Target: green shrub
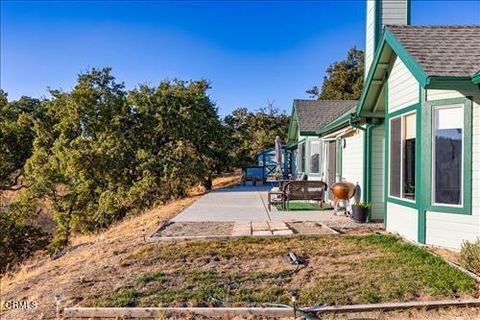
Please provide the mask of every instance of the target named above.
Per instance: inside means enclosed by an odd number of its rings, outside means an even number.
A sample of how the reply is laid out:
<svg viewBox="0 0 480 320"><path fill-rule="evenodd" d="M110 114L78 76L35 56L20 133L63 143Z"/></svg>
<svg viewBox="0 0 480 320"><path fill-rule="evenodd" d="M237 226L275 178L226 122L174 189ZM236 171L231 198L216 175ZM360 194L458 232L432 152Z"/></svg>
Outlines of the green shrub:
<svg viewBox="0 0 480 320"><path fill-rule="evenodd" d="M23 260L32 256L35 251L45 249L49 242L49 236L38 227L24 223L10 216L5 212L0 212L0 274L18 264Z"/></svg>
<svg viewBox="0 0 480 320"><path fill-rule="evenodd" d="M464 241L461 247L460 258L460 262L463 267L477 274L480 274L480 239L478 239L474 242Z"/></svg>

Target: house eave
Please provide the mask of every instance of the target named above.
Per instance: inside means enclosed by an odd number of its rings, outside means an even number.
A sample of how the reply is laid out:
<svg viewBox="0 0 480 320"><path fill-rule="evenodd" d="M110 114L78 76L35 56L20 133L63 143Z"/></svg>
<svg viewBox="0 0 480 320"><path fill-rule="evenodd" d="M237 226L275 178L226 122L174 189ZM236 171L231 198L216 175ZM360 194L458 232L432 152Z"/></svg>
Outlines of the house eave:
<svg viewBox="0 0 480 320"><path fill-rule="evenodd" d="M370 110L366 110L366 101L370 94L376 93L382 90L383 83L385 82L386 64L385 62L380 62L385 52L387 43L393 53L398 56L422 87L426 87L431 80L422 68L413 58L389 30L385 28L368 74L365 83L365 85L358 103L356 112L358 116L363 116L362 111L372 111ZM382 68L378 68L380 64Z"/></svg>
<svg viewBox="0 0 480 320"><path fill-rule="evenodd" d="M356 114L352 113L348 113L334 120L322 128L316 131L316 135L320 136L321 137L327 135L332 132L342 129L347 126L348 126L350 119Z"/></svg>
<svg viewBox="0 0 480 320"><path fill-rule="evenodd" d="M472 82L475 84L480 84L480 72L478 73L472 77Z"/></svg>

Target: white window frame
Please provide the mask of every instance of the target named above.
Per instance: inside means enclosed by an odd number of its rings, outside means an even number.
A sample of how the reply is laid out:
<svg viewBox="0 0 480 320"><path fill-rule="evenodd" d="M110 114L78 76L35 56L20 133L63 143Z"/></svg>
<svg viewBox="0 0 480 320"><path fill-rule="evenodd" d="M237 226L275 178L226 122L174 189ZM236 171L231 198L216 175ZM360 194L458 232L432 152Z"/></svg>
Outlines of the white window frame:
<svg viewBox="0 0 480 320"><path fill-rule="evenodd" d="M437 206L443 206L450 207L463 208L464 204L464 177L465 141L465 105L461 103L454 104L433 106L432 109L432 124L431 145L432 143L431 158L431 193L432 205ZM460 186L461 190L460 195L460 204L454 204L440 203L436 202L435 193L435 150L436 145L435 142L435 124L436 124L435 120L436 109L460 109L462 113L462 150L461 173L461 181Z"/></svg>
<svg viewBox="0 0 480 320"><path fill-rule="evenodd" d="M321 153L322 149L321 142L319 139L314 139L316 140L310 140L309 152L309 156L308 158L310 170L310 174L316 175L320 175L321 171L322 171L320 166L321 160ZM313 149L312 147L313 144L318 144L318 172L314 172L312 171L311 160L312 155L313 157L312 150Z"/></svg>
<svg viewBox="0 0 480 320"><path fill-rule="evenodd" d="M303 158L305 157L304 153L306 153L306 149L305 142L304 140L298 144L298 159L297 164L298 172L301 173L305 173L305 167L306 163L303 163Z"/></svg>
<svg viewBox="0 0 480 320"><path fill-rule="evenodd" d="M391 146L391 137L392 139L391 131L388 134L389 139L388 144L389 146L388 151L388 197L393 199L397 199L401 201L404 201L412 203L416 203L417 197L417 180L415 180L415 198L414 200L402 197L404 193L402 183L403 185L403 179L404 169L403 162L405 127L403 118L413 114L417 117L416 111L412 111L410 112L406 112L397 116L389 118L389 130L391 130L391 122L396 119L401 118L401 133L400 157L401 161L400 170L400 197L395 196L391 195L390 184L391 178L390 174L391 154L392 150ZM417 154L418 150L416 150L415 159L419 155ZM415 172L417 173L418 168L415 166ZM416 142L419 137L415 136ZM417 121L415 121L415 125L417 125ZM415 132L417 132L417 128L415 128Z"/></svg>

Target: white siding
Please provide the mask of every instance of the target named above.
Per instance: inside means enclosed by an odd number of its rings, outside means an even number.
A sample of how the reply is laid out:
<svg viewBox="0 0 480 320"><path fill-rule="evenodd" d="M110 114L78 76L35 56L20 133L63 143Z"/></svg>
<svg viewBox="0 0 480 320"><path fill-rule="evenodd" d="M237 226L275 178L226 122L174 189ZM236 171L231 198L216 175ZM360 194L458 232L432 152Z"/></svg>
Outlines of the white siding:
<svg viewBox="0 0 480 320"><path fill-rule="evenodd" d="M375 0L368 0L367 3L366 26L366 35L365 68L365 75L369 75L368 74L369 68L373 60L374 54L374 49L375 27Z"/></svg>
<svg viewBox="0 0 480 320"><path fill-rule="evenodd" d="M403 237L409 240L413 241L417 241L418 229L418 210L388 202L387 205L387 210L388 214L387 219L387 225L386 227L387 231L400 234Z"/></svg>
<svg viewBox="0 0 480 320"><path fill-rule="evenodd" d="M472 89L462 92L451 90L427 90L427 100L435 100L468 96L473 96L473 111L472 124L473 124L472 149L472 215L467 215L436 212L427 212L426 217L426 244L442 246L456 249L460 248L462 241L467 240L473 241L480 236L480 90L472 88Z"/></svg>
<svg viewBox="0 0 480 320"><path fill-rule="evenodd" d="M400 58L395 57L394 63L388 79L388 113L419 103L419 84ZM388 202L387 203L387 230L398 233L402 236L412 241L418 241L418 210L416 209Z"/></svg>
<svg viewBox="0 0 480 320"><path fill-rule="evenodd" d="M371 180L372 193L371 191L373 205L372 210L372 219L378 219L383 220L384 216L384 174L385 138L385 124L375 128L372 133L372 182Z"/></svg>
<svg viewBox="0 0 480 320"><path fill-rule="evenodd" d="M407 24L408 15L407 10L408 12L408 7L407 0L382 0L382 25L403 25Z"/></svg>
<svg viewBox="0 0 480 320"><path fill-rule="evenodd" d="M363 192L363 149L364 145L363 140L364 131L360 131L355 136L345 138L345 148L342 149L342 177L347 181L351 182L355 184L358 182L361 187Z"/></svg>
<svg viewBox="0 0 480 320"><path fill-rule="evenodd" d="M410 72L398 56L395 61L388 80L388 111L391 112L404 108L419 102L419 83Z"/></svg>
<svg viewBox="0 0 480 320"><path fill-rule="evenodd" d="M367 0L366 19L366 33L365 56L365 75L367 75L374 57L375 53L375 26L379 24L378 37L381 37L383 30L383 26L388 25L405 25L408 21L408 0L385 0L379 1L379 8L376 8L376 0ZM377 17L375 15L375 8L379 11L379 21L376 21ZM376 39L378 41L381 39Z"/></svg>

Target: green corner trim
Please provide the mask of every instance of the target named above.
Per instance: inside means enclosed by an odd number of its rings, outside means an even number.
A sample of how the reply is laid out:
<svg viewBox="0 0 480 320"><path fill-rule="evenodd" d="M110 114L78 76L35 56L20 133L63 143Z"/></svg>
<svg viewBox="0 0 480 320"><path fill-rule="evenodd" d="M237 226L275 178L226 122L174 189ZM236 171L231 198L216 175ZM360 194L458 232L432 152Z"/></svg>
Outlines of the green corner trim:
<svg viewBox="0 0 480 320"><path fill-rule="evenodd" d="M423 122L425 130L425 140L423 145L424 155L422 171L424 175L425 189L429 192L425 192L425 210L430 211L458 214L462 214L471 215L472 201L472 100L468 97L455 98L425 101L425 121ZM454 104L464 104L464 132L463 169L463 193L462 206L436 205L432 204L432 197L431 190L433 190L432 181L432 113L433 107Z"/></svg>
<svg viewBox="0 0 480 320"><path fill-rule="evenodd" d="M369 157L371 149L370 146L371 142L370 138L371 136L370 132L371 132L370 128L371 124L370 119L367 119L365 129L362 133L363 133L363 186L361 186L363 189L362 195L363 201L367 203L370 202L368 183L369 177L370 177L369 172L370 164Z"/></svg>
<svg viewBox="0 0 480 320"><path fill-rule="evenodd" d="M425 91L420 84L419 87L419 106L417 110L416 127L416 133L417 137L416 146L416 170L415 174L416 178L416 197L418 205L417 230L417 243L426 244L426 198L425 194L429 192L427 192L425 176L426 167L425 154L425 150L424 146L427 135L423 124L427 122L424 110L424 103ZM423 149L423 153L419 151Z"/></svg>
<svg viewBox="0 0 480 320"><path fill-rule="evenodd" d="M384 157L384 225L387 229L387 216L388 218L387 209L387 198L388 188L388 176L389 164L388 160L389 150L389 121L385 121L385 126ZM385 113L388 114L388 78L385 85Z"/></svg>

